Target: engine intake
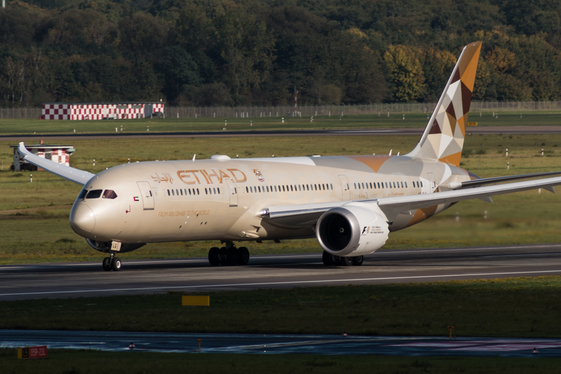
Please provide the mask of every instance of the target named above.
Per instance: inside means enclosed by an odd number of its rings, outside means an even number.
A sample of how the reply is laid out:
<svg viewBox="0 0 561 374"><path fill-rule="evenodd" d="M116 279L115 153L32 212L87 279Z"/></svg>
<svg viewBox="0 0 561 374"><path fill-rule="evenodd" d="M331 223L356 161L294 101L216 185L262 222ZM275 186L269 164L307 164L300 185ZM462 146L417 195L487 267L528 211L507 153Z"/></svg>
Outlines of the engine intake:
<svg viewBox="0 0 561 374"><path fill-rule="evenodd" d="M389 230L386 216L377 205L361 203L350 203L340 207L332 209L324 213L318 220L316 234L319 243L325 251L334 255L341 256L359 256L369 254L374 252L385 244L388 238Z"/></svg>

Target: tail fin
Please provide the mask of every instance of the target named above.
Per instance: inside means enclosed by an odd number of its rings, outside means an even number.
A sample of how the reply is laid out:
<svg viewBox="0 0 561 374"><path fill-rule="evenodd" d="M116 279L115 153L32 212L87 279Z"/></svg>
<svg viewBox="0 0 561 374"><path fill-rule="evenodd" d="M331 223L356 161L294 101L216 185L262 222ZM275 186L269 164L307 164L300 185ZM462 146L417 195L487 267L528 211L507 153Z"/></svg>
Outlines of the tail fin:
<svg viewBox="0 0 561 374"><path fill-rule="evenodd" d="M459 58L422 136L418 144L407 156L445 162L452 165L459 166L461 157L472 94L478 61L482 42L476 42L465 46Z"/></svg>

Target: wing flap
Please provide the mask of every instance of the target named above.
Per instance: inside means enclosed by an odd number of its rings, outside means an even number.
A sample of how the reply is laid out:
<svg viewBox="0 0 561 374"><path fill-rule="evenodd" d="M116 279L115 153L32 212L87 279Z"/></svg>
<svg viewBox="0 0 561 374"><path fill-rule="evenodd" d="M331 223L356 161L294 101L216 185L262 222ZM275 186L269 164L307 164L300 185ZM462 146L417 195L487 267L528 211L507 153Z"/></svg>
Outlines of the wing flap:
<svg viewBox="0 0 561 374"><path fill-rule="evenodd" d="M89 172L74 168L51 161L33 154L26 149L24 142L19 142L18 152L22 155L24 160L51 173L78 184L83 185L87 183L96 174L89 173Z"/></svg>

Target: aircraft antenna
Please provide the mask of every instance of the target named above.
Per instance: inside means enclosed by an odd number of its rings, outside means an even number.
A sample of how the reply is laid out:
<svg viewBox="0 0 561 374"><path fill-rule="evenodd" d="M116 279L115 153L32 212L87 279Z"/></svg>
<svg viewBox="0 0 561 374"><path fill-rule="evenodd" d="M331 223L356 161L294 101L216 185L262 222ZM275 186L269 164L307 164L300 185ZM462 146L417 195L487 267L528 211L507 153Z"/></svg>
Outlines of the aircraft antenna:
<svg viewBox="0 0 561 374"><path fill-rule="evenodd" d="M194 154L192 161L194 162L196 158L196 154Z"/></svg>

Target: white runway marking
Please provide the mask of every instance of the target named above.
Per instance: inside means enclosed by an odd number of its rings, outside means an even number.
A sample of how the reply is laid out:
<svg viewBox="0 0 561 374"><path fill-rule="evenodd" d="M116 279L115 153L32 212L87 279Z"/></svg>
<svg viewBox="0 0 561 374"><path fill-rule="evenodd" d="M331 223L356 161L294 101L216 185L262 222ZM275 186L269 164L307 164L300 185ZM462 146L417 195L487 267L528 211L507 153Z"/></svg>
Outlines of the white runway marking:
<svg viewBox="0 0 561 374"><path fill-rule="evenodd" d="M304 285L311 285L321 283L325 284L330 283L363 282L412 280L427 279L451 278L472 277L503 276L517 276L543 274L550 274L561 273L561 269L556 270L527 271L515 272L477 273L413 276L393 277L367 278L329 279L311 280L305 281L303 280L289 281L249 283L225 284L214 284L183 286L173 286L126 288L100 289L70 290L34 292L8 293L0 294L0 297L13 296L47 295L64 294L77 294L119 292L135 292L150 291L181 290L211 288L259 287L276 286L295 285L299 286Z"/></svg>

